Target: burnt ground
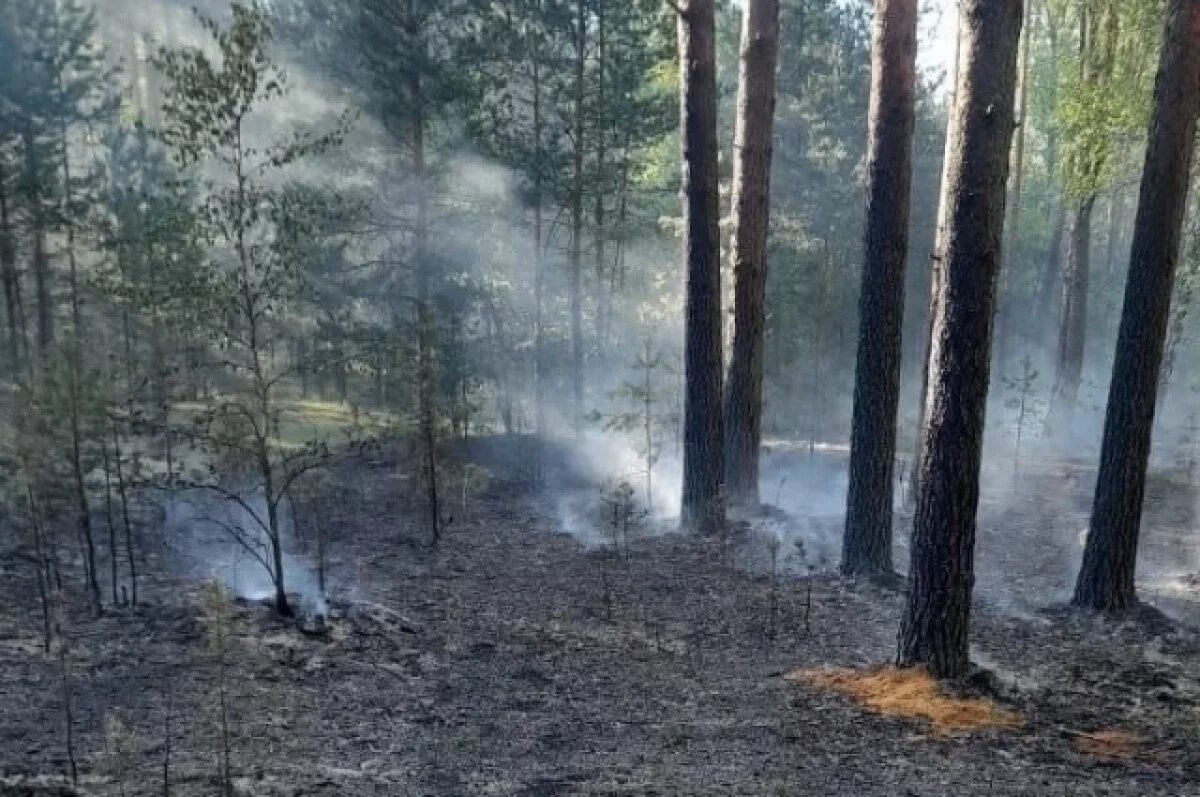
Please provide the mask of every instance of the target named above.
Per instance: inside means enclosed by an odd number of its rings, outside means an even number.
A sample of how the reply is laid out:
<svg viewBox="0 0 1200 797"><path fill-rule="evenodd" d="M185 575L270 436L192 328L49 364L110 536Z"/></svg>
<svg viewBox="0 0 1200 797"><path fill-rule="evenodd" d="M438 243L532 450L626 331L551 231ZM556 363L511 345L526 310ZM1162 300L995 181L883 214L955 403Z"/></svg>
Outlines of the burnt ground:
<svg viewBox="0 0 1200 797"><path fill-rule="evenodd" d="M238 793L261 795L946 795L1200 795L1200 638L1185 624L1143 615L1112 621L1065 611L1055 601L1073 554L1051 544L1050 524L1069 529L1078 519L1038 515L1049 503L1068 513L1075 500L1054 501L1048 473L1033 476L1041 502L1024 514L1002 499L981 512L980 562L1008 575L982 575L972 634L976 658L999 676L1006 701L1025 718L1022 729L940 737L918 722L870 714L842 697L784 680L795 667L880 665L891 658L904 596L886 588L793 567L773 578L763 535L745 531L731 546L667 535L633 539L627 554L581 544L560 531L552 499L529 488L527 452L494 444L473 454L493 474L486 488L456 515L438 552L427 551L419 504L392 461L346 460L335 469L326 502L336 508L329 635L307 636L257 603L232 606L233 650L228 665L232 759ZM215 713L219 666L207 646L198 579L179 574L178 544L150 527L142 529L148 552L140 606L89 618L79 599L65 624L74 739L85 794L162 794L163 763L169 742L171 795L218 795L220 738ZM11 784L28 777L56 777L67 771L61 667L40 650L40 616L30 566L4 553L0 602L0 776L0 793L30 794ZM1079 739L1109 730L1132 734L1138 741L1111 754L1080 752ZM1148 551L1173 551L1181 530L1166 520L1146 531Z"/></svg>

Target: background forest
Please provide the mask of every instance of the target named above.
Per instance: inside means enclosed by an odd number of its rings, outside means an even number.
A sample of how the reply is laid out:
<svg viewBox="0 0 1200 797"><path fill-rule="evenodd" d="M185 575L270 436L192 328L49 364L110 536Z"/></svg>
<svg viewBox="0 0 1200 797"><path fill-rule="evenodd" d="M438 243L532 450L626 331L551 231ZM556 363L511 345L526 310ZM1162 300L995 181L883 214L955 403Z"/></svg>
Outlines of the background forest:
<svg viewBox="0 0 1200 797"><path fill-rule="evenodd" d="M667 397L681 369L680 281L675 253L677 145L673 19L661 3L636 3L583 18L557 3L443 4L410 13L388 1L344 10L298 1L273 3L245 35L268 38L279 76L263 87L244 87L243 148L266 157L251 166L273 203L287 195L286 216L268 221L293 236L286 277L261 288L271 313L265 338L285 404L306 397L384 413L397 423L418 423L422 349L430 365L428 394L437 432L569 430L610 409L646 341L663 362L655 375ZM13 1L6 11L4 198L6 349L10 384L43 395L42 378L76 346L96 406L128 406L165 424L171 410L240 372L237 363L212 361L227 330L193 323L217 301L198 284L224 264L210 262L214 219L228 186L202 177L228 142L186 139L185 127L207 117L200 95L225 88L171 77L172 48L217 48L185 5L91 6ZM1002 379L1019 379L1026 355L1040 376L1032 387L1041 403L1060 393L1081 405L1071 445L1094 444L1115 328L1155 58L1160 3L1128 3L1083 22L1076 3L1034 3L1018 200L1014 196L997 329L994 424L1011 432ZM863 169L870 47L870 3L784 2L782 12L768 286L765 423L768 437L834 442L848 436L861 248ZM945 125L946 75L927 71L920 80L905 326L903 432L913 429ZM1188 243L1163 379L1186 421L1191 385L1175 364L1189 361L1192 246ZM724 5L718 18L723 181L728 189L738 26L736 6ZM97 457L96 429L81 427L81 454ZM1059 318L1064 283L1082 312ZM226 20L221 3L201 12Z"/></svg>

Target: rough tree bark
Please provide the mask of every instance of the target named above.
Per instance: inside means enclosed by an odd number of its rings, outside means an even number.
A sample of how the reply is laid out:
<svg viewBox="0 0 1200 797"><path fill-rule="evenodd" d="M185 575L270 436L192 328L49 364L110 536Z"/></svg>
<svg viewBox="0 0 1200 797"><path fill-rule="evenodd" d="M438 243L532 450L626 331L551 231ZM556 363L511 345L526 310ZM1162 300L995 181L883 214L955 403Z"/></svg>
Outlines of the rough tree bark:
<svg viewBox="0 0 1200 797"><path fill-rule="evenodd" d="M684 266L686 270L684 452L681 527L702 533L718 533L724 525L723 497L722 346L719 225L717 112L715 38L715 0L682 0L678 17L678 39L681 68L681 127Z"/></svg>
<svg viewBox="0 0 1200 797"><path fill-rule="evenodd" d="M1159 374L1169 315L1174 276L1177 264L1200 99L1200 0L1169 0L1131 251L1130 263L1110 389L1092 519L1073 599L1076 606L1108 611L1125 610L1136 602L1135 579L1136 556Z"/></svg>
<svg viewBox="0 0 1200 797"><path fill-rule="evenodd" d="M872 74L868 128L867 200L858 343L845 530L841 567L845 574L878 574L892 571L893 477L899 392L902 330L912 168L912 149L915 112L917 0L876 0L872 50Z"/></svg>
<svg viewBox="0 0 1200 797"><path fill-rule="evenodd" d="M909 599L900 630L897 661L901 666L926 665L935 677L960 677L968 670L968 626L974 574L973 554L982 444L988 388L993 311L1005 211L1006 185L1013 132L1017 51L1022 19L1022 0L962 0L960 7L963 51L948 174L949 189L942 278L934 326L927 431L913 533Z"/></svg>
<svg viewBox="0 0 1200 797"><path fill-rule="evenodd" d="M733 207L734 332L724 407L727 492L731 502L753 508L758 506L759 456L761 443L765 305L773 127L776 101L776 74L779 27L779 0L750 0L743 12L734 150Z"/></svg>
<svg viewBox="0 0 1200 797"><path fill-rule="evenodd" d="M942 253L949 203L949 171L952 143L955 137L954 125L957 118L955 112L958 90L961 50L961 13L956 0L955 5L955 47L949 80L949 91L946 102L947 114L947 127L945 136L934 244L930 259L930 300L926 323L921 368L921 382L918 400L917 425L913 458L910 495L914 502L919 490L922 452L927 426L928 392L934 321L937 313L940 290L942 266Z"/></svg>

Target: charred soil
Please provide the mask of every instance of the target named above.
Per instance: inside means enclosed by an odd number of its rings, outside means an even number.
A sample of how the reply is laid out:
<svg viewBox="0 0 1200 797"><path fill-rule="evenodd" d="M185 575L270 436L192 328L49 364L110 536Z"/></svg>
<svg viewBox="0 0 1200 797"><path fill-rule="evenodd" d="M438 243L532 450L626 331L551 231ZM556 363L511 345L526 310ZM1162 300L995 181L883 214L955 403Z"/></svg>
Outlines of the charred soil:
<svg viewBox="0 0 1200 797"><path fill-rule="evenodd" d="M973 651L1000 683L996 710L1013 719L962 731L871 708L816 678L788 678L789 673L837 668L840 675L890 663L904 595L831 575L764 570L763 537L750 531L724 543L665 534L633 536L626 550L586 545L561 532L553 498L533 488L504 440L473 449L472 459L492 474L484 491L455 509L439 550L427 549L420 499L397 473L395 455L340 459L327 484L343 511L329 540L331 600L325 624L309 634L254 601L232 604L226 680L234 790L255 795L868 795L1200 795L1200 641L1184 624L1133 617L1115 621L1052 608L1017 612L981 597L974 612ZM171 795L212 795L221 789L218 670L206 640L200 583L174 566L173 543L147 526L141 605L89 618L82 599L63 624L81 793L161 795L168 756ZM0 794L30 794L67 772L61 660L41 650L41 616L29 564L4 553L0 620Z"/></svg>

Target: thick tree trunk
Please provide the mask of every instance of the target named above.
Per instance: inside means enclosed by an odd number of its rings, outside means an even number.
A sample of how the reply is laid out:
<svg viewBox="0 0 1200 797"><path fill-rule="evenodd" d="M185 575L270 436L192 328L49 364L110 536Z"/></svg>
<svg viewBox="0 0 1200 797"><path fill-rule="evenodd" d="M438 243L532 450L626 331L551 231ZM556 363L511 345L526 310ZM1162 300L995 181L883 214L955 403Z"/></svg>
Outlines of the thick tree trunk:
<svg viewBox="0 0 1200 797"><path fill-rule="evenodd" d="M766 281L773 126L776 101L776 69L778 48L779 0L750 0L743 13L738 94L734 149L733 209L734 333L725 399L726 473L728 495L732 502L754 508L759 503L758 480L762 417L762 394Z"/></svg>
<svg viewBox="0 0 1200 797"><path fill-rule="evenodd" d="M934 320L937 315L940 292L944 241L950 197L949 171L957 117L955 112L960 71L961 43L961 15L957 0L955 0L955 46L946 105L947 111L947 127L945 136L934 244L930 259L930 299L924 334L924 344L922 350L920 391L918 397L917 424L911 476L910 499L914 502L920 486L921 461L928 422L928 397L930 365L932 354Z"/></svg>
<svg viewBox="0 0 1200 797"><path fill-rule="evenodd" d="M1073 209L1065 245L1056 365L1056 380L1051 413L1046 424L1053 433L1061 432L1061 424L1068 423L1076 408L1082 375L1086 333L1088 288L1090 264L1091 223L1096 196L1090 195L1079 200Z"/></svg>
<svg viewBox="0 0 1200 797"><path fill-rule="evenodd" d="M912 167L912 148L915 113L917 0L876 0L872 53L872 75L868 131L868 183L862 283L846 519L841 568L845 574L883 573L892 571L893 476L899 394L902 329Z"/></svg>
<svg viewBox="0 0 1200 797"><path fill-rule="evenodd" d="M974 573L973 555L982 443L988 389L993 312L1005 209L1006 186L1013 132L1017 53L1022 17L1022 0L964 0L961 4L963 54L948 175L950 191L944 245L943 275L934 327L927 434L913 532L909 598L900 631L897 661L901 666L926 665L936 677L959 677L968 670L968 628Z"/></svg>
<svg viewBox="0 0 1200 797"><path fill-rule="evenodd" d="M684 233L683 249L686 278L684 453L681 521L682 527L702 533L718 533L724 526L723 496L722 347L719 222L717 112L715 38L715 0L684 0L677 24L681 70L681 132Z"/></svg>
<svg viewBox="0 0 1200 797"><path fill-rule="evenodd" d="M1136 602L1135 577L1137 547L1154 415L1157 384L1170 309L1173 280L1178 258L1200 99L1200 0L1169 0L1155 92L1124 302L1108 403L1092 519L1073 599L1076 606L1109 611L1125 610Z"/></svg>

